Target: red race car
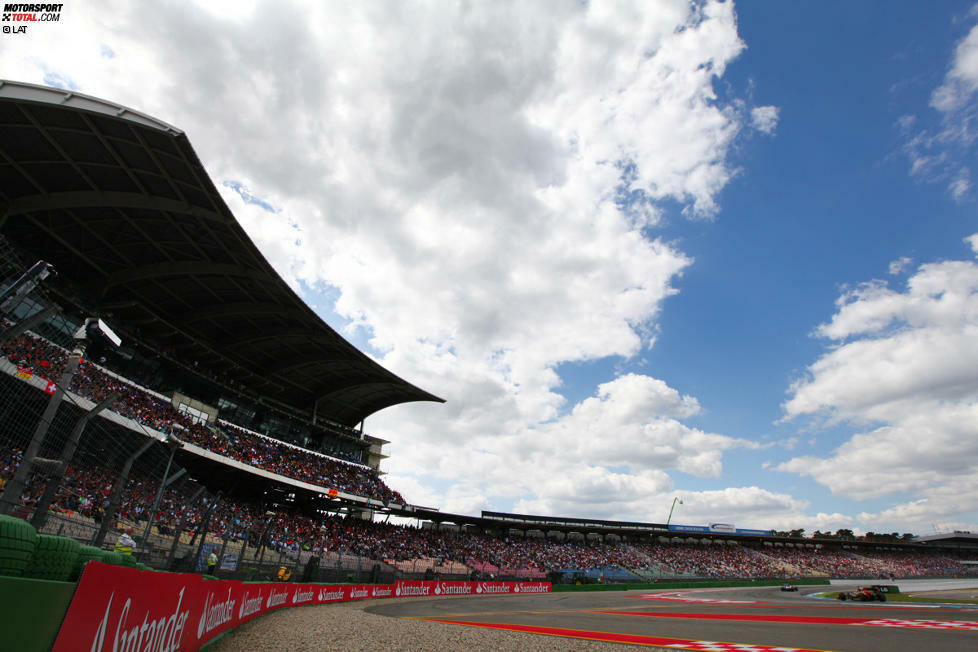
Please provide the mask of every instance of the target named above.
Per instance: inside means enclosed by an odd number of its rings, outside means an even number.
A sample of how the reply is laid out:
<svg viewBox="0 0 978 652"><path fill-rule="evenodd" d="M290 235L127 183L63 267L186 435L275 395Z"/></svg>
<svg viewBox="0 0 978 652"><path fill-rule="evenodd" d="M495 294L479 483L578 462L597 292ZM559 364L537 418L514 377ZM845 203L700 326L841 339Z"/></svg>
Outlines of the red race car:
<svg viewBox="0 0 978 652"><path fill-rule="evenodd" d="M844 601L848 600L855 601L875 601L886 602L886 593L883 587L877 586L864 586L852 591L840 591L836 599Z"/></svg>

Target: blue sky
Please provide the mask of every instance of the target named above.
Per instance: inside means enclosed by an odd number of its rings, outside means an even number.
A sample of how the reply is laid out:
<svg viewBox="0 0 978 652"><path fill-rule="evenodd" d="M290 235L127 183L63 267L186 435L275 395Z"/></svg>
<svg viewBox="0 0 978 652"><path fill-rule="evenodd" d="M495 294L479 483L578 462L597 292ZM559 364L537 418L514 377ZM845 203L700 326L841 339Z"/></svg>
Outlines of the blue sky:
<svg viewBox="0 0 978 652"><path fill-rule="evenodd" d="M941 117L929 104L934 89L940 86L956 45L975 23L967 18L970 3L941 3L940 10L917 3L898 3L885 12L876 3L746 3L738 5L739 33L748 46L724 79L734 88L750 87L781 110L776 138L751 138L740 150L741 175L724 190L719 218L707 225L674 219L668 231L696 261L677 285L682 292L669 300L660 323L662 336L649 356L649 368L682 391L695 394L708 409L694 422L700 427L733 435L782 439L799 435L799 423L778 424L787 386L830 344L810 335L816 326L830 318L842 286L883 278L898 288L908 274L889 275L889 263L905 256L921 262L968 258L972 253L962 239L976 230L974 193L955 201L942 179L910 178L903 134L897 125L901 115L914 114L920 123L939 130ZM756 456L779 462L792 452L774 450L727 460L724 480L757 478ZM763 474L763 486L819 491L812 483L771 470ZM831 511L871 510L886 503L825 497ZM818 432L814 450L828 450L846 437L851 427ZM973 165L974 151L955 152L961 166Z"/></svg>
<svg viewBox="0 0 978 652"><path fill-rule="evenodd" d="M662 521L674 496L685 499L673 520L688 523L731 522L743 527L912 531L978 528L978 292L974 121L978 99L978 13L970 3L617 2L613 3L398 3L263 3L112 3L111 12L69 7L59 25L39 25L25 38L0 40L0 77L69 88L124 104L183 128L232 210L280 274L336 329L397 373L448 401L393 407L367 419L367 431L389 440L388 481L415 502L467 514L482 509Z"/></svg>

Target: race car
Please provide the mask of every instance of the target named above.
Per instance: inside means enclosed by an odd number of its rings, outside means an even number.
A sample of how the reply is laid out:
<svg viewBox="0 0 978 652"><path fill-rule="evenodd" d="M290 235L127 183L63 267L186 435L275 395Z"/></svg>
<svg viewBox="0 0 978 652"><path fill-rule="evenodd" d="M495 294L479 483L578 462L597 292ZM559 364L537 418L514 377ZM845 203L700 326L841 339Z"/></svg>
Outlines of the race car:
<svg viewBox="0 0 978 652"><path fill-rule="evenodd" d="M786 584L782 585L780 590L783 591L787 591L794 592L798 591L798 587L794 585L790 584Z"/></svg>
<svg viewBox="0 0 978 652"><path fill-rule="evenodd" d="M847 601L845 600L858 601L875 601L886 602L886 594L882 587L878 586L863 586L851 591L840 591L837 597L838 600Z"/></svg>

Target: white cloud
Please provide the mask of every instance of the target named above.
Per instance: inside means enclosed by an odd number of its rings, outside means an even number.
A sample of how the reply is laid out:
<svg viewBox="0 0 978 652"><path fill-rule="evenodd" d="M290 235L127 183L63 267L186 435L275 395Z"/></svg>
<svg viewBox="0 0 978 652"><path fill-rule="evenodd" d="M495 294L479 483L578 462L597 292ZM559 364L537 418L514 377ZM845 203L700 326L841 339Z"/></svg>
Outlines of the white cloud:
<svg viewBox="0 0 978 652"><path fill-rule="evenodd" d="M691 491L675 490L649 494L640 497L613 490L599 496L596 501L582 504L574 499L563 500L559 496L522 501L516 506L520 513L539 514L565 514L574 509L583 516L606 519L626 515L631 519L645 522L664 523L667 519L674 498L681 497L682 504L676 503L670 523L699 525L717 522L730 523L740 528L777 529L790 529L800 527L812 530L846 527L851 527L853 518L840 514L805 514L810 502L754 486L725 488L721 490ZM611 504L601 502L610 496Z"/></svg>
<svg viewBox="0 0 978 652"><path fill-rule="evenodd" d="M963 200L968 194L971 189L970 170L966 167L961 167L958 171L954 179L950 181L948 188L951 195L957 201Z"/></svg>
<svg viewBox="0 0 978 652"><path fill-rule="evenodd" d="M877 528L892 531L894 523L900 524L900 531L908 531L920 534L927 534L935 532L949 532L955 530L975 531L978 527L978 516L973 511L963 512L962 505L967 504L974 505L978 497L978 484L972 479L961 479L952 486L947 485L935 488L929 492L929 497L903 502L878 512L861 512L857 518L870 529Z"/></svg>
<svg viewBox="0 0 978 652"><path fill-rule="evenodd" d="M819 326L816 334L840 343L809 367L809 375L792 385L790 398L784 405L786 416L792 418L807 414L823 414L837 420L891 421L896 412L912 414L923 400L938 402L957 400L978 390L978 350L973 346L978 326L978 265L964 260L922 265L908 281L905 293L891 290L881 282L867 283L843 294L837 303L838 310L829 323Z"/></svg>
<svg viewBox="0 0 978 652"><path fill-rule="evenodd" d="M382 364L449 402L389 408L368 420L367 429L391 440L390 482L413 500L466 511L505 504L552 505L555 513L574 513L601 499L620 517L644 517L648 498L672 489L671 471L716 478L725 451L751 443L683 424L700 406L660 380L635 374L608 381L578 405L567 405L557 370L562 363L637 356L655 340L659 311L691 259L674 243L655 237L662 201L677 202L691 218L713 218L720 193L736 173L730 150L746 124L773 133L777 108L760 106L745 116L744 101L719 99L713 85L742 50L732 2L661 0L655 3L342 3L256 2L240 5L110 2L65 13L65 23L1 45L0 76L42 84L45 74L72 81L81 91L152 114L185 130L225 200L273 265L295 289L300 282L336 293L335 313L367 335ZM618 197L636 194L645 200L620 207Z"/></svg>
<svg viewBox="0 0 978 652"><path fill-rule="evenodd" d="M762 106L751 109L751 116L752 126L763 133L770 135L774 134L779 120L779 108L775 106Z"/></svg>
<svg viewBox="0 0 978 652"><path fill-rule="evenodd" d="M893 261L889 265L889 275L897 275L904 271L913 261L913 259L909 257L905 256Z"/></svg>
<svg viewBox="0 0 978 652"><path fill-rule="evenodd" d="M963 520L974 520L973 501L951 499L953 494L969 484L978 464L978 442L972 434L978 418L978 263L954 260L921 265L908 280L904 291L893 290L878 280L845 292L837 303L838 310L831 320L815 332L835 344L808 368L808 374L793 385L784 406L786 420L813 415L834 424L847 422L863 429L827 455L797 456L776 468L808 476L842 496L861 499L908 493L915 498L907 505L940 504L944 512ZM909 528L911 507L886 509L867 523L878 525L899 521ZM974 246L974 235L965 240Z"/></svg>
<svg viewBox="0 0 978 652"><path fill-rule="evenodd" d="M921 179L944 183L953 200L960 202L969 196L972 186L969 167L963 161L969 157L977 136L972 127L978 117L978 106L974 103L975 92L978 88L978 25L975 25L957 45L942 84L931 93L929 105L939 113L940 123L933 124L914 115L902 115L897 123L905 140L903 149L911 164L910 175Z"/></svg>
<svg viewBox="0 0 978 652"><path fill-rule="evenodd" d="M968 243L976 254L978 256L978 233L977 233L967 237L963 240Z"/></svg>
<svg viewBox="0 0 978 652"><path fill-rule="evenodd" d="M530 424L512 416L513 409L505 406L514 399L502 391L488 397L476 412L474 407L454 407L464 413L447 421L437 434L401 433L414 442L407 448L399 442L392 446L394 468L392 482L426 468L451 481L464 495L494 495L493 507L503 496L514 501L518 509L533 510L549 506L558 511L536 513L581 514L611 518L646 518L647 501L673 488L668 471L676 469L695 476L715 477L721 474L723 452L735 448L757 448L753 442L702 431L682 424L679 419L694 415L700 409L694 398L681 395L660 380L636 374L628 374L599 386L596 395L577 404L569 413L547 422ZM496 434L473 434L469 420L497 421ZM419 405L405 409L424 410Z"/></svg>
<svg viewBox="0 0 978 652"><path fill-rule="evenodd" d="M934 91L931 97L931 106L944 113L948 113L960 110L968 103L978 88L978 26L974 26L956 48L952 63L941 86Z"/></svg>

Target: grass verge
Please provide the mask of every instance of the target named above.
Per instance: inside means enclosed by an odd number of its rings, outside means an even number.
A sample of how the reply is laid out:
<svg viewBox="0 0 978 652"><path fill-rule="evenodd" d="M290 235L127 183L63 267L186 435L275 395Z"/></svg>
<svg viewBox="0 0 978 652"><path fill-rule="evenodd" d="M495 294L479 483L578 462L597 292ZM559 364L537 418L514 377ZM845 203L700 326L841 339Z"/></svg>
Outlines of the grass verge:
<svg viewBox="0 0 978 652"><path fill-rule="evenodd" d="M934 603L957 604L965 604L978 605L978 600L970 599L945 598L937 597L927 597L901 593L888 596L888 601L896 602L919 603Z"/></svg>

